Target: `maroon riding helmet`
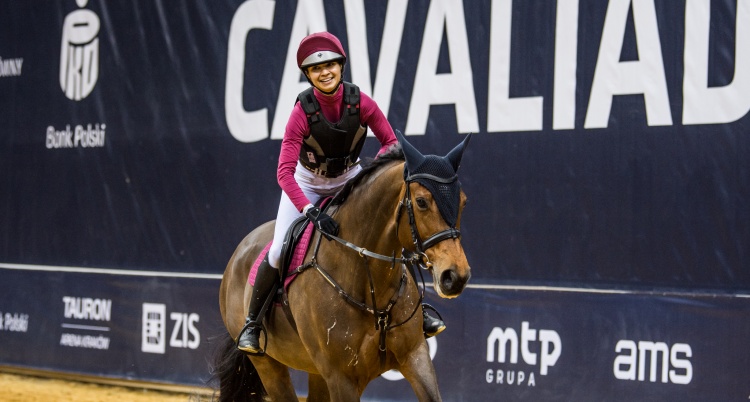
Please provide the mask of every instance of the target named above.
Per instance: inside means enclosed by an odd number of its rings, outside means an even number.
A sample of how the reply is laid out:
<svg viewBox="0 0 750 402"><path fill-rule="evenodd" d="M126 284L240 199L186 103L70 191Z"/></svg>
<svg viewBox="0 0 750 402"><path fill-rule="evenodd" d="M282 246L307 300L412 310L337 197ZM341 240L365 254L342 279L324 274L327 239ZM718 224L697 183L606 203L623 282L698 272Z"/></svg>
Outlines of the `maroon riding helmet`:
<svg viewBox="0 0 750 402"><path fill-rule="evenodd" d="M339 60L343 66L346 62L346 54L338 38L329 32L319 32L308 35L301 40L297 53L297 59L298 67L303 71L310 66L335 60Z"/></svg>

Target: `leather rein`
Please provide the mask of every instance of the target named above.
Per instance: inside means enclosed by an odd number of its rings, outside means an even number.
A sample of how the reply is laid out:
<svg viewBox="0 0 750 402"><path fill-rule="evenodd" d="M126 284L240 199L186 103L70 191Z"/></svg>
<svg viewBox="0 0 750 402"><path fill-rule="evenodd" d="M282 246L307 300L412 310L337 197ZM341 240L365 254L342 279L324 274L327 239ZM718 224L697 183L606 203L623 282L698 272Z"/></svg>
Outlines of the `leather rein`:
<svg viewBox="0 0 750 402"><path fill-rule="evenodd" d="M402 212L405 206L408 215L411 234L416 251L402 249L401 257L389 256L373 252L334 235L325 234L325 236L357 252L359 256L363 258L368 276L372 306L351 297L318 262L317 257L323 235L319 230L313 255L309 262L299 267L295 270L298 274L313 267L337 292L348 303L362 311L372 314L375 318L375 328L380 331L379 348L382 363L384 362L386 347L385 343L387 331L405 324L414 317L424 298L424 279L420 270L421 288L417 282L414 268L431 269L432 264L425 253L426 250L444 240L460 238L460 231L453 227L439 232L422 241L417 226L411 198L410 183L419 178L424 178L442 183L450 183L456 180L457 176L446 179L427 174L416 174L405 177L405 191L404 198L399 202L396 220L397 232ZM368 259L372 258L391 263L391 270L397 262L401 263L401 275L399 289L392 296L384 308L378 308L376 302L374 282ZM391 324L391 311L398 299L403 295L407 281L407 266L414 277L419 294L419 300L409 317L401 323Z"/></svg>

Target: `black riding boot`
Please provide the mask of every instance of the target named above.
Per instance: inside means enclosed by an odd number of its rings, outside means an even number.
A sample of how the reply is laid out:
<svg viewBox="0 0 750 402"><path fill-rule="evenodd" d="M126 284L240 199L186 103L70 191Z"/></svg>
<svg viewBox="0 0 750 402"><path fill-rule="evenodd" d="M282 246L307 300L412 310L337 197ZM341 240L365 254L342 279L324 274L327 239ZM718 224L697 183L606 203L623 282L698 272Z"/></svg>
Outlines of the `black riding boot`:
<svg viewBox="0 0 750 402"><path fill-rule="evenodd" d="M237 344L237 348L244 353L255 354L259 354L264 352L261 348L259 338L263 319L261 309L269 297L273 297L273 294L279 279L278 270L270 266L267 255L258 268L254 286L248 310L248 314L245 326L238 339Z"/></svg>
<svg viewBox="0 0 750 402"><path fill-rule="evenodd" d="M442 319L431 316L423 307L423 329L426 339L437 335L446 329L446 325Z"/></svg>

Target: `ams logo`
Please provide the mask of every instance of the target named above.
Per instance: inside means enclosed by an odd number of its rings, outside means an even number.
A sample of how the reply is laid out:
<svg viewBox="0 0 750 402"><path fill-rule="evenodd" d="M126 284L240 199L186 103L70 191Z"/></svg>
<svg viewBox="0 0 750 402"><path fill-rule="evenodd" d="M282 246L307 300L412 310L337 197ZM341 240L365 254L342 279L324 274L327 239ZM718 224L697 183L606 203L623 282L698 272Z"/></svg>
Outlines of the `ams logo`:
<svg viewBox="0 0 750 402"><path fill-rule="evenodd" d="M649 382L656 382L658 373L662 383L689 384L692 379L693 369L690 360L692 356L692 350L690 344L678 343L670 346L663 342L620 340L616 345L615 350L617 354L613 366L613 375L620 380L645 381L646 368L649 368Z"/></svg>

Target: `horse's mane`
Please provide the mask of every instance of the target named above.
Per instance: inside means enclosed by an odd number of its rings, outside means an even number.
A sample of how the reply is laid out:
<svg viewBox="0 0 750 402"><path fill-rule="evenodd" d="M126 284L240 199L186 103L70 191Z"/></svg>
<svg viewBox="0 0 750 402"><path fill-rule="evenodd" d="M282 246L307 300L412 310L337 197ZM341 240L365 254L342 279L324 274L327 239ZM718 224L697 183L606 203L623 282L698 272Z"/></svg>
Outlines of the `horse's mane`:
<svg viewBox="0 0 750 402"><path fill-rule="evenodd" d="M343 203L357 186L383 167L390 164L395 161L405 161L404 155L400 144L395 144L386 151L375 158L363 158L361 162L362 169L355 177L348 181L345 185L336 195L330 204L333 205L339 205Z"/></svg>

